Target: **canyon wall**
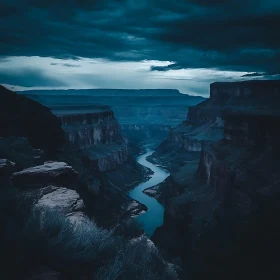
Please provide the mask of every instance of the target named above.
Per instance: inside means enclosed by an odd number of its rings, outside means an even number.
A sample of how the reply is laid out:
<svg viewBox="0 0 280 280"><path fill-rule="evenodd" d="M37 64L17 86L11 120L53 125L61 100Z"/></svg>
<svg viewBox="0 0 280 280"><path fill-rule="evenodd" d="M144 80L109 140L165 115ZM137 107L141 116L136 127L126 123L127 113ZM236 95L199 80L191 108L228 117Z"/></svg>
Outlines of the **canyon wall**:
<svg viewBox="0 0 280 280"><path fill-rule="evenodd" d="M65 153L61 156L60 160L71 164L81 175L84 187L80 190L86 205L91 211L99 222L107 226L112 226L117 216L121 219L128 219L132 216L145 210L145 206L131 200L127 195L127 191L144 178L146 171L138 165L132 155L131 149L127 140L124 136L119 123L112 109L108 106L94 104L80 105L74 104L72 99L70 103L66 105L58 104L54 105L53 113L60 119L65 133L67 144Z"/></svg>
<svg viewBox="0 0 280 280"><path fill-rule="evenodd" d="M57 103L53 111L43 105L24 96L10 91L1 87L0 104L3 108L0 124L3 128L0 132L0 157L16 163L17 169L22 169L40 165L49 160L54 161L65 162L74 167L79 173L81 183L75 189L85 202L88 211L103 223L112 220L111 216L124 215L129 219L131 212L137 213L143 211L143 206L130 200L126 194L127 190L132 187L145 177L145 172L133 159L126 139L123 137L119 123L110 107L91 103L77 106L73 100L68 104ZM61 101L70 99L63 96Z"/></svg>
<svg viewBox="0 0 280 280"><path fill-rule="evenodd" d="M210 85L210 98L218 97L223 98L226 96L230 97L243 98L251 97L258 98L262 97L267 98L267 93L271 98L275 97L280 98L280 80L256 80L254 81L232 82L215 82Z"/></svg>
<svg viewBox="0 0 280 280"><path fill-rule="evenodd" d="M121 140L122 138L118 121L115 119L114 114L109 108L107 111L94 112L94 110L88 113L84 113L70 114L60 115L57 112L57 116L61 119L62 126L65 131L66 138L71 145L78 148L82 149L92 147L99 144L107 144Z"/></svg>
<svg viewBox="0 0 280 280"><path fill-rule="evenodd" d="M85 111L83 107L78 110L72 110L68 107L62 107L58 110L53 110L54 114L56 114L61 121L65 133L66 139L70 147L74 149L79 149L83 155L83 162L86 163L91 162L90 167L94 172L98 171L103 172L109 171L126 162L129 156L127 141L123 138L118 121L115 117L113 112L109 107L96 105L89 110Z"/></svg>
<svg viewBox="0 0 280 280"><path fill-rule="evenodd" d="M199 275L201 270L206 269L206 259L210 246L213 256L220 256L231 253L234 235L239 234L243 237L244 231L249 230L248 225L252 220L265 213L267 221L271 220L266 206L280 198L279 185L280 174L279 163L279 147L280 135L277 128L280 122L280 110L279 81L253 81L246 83L215 83L211 85L211 92L210 99L189 109L188 119L180 125L172 130L167 140L163 142L151 159L156 162L163 164L170 170L172 180L167 180L167 184L159 187L156 195L166 206L164 225L156 231L153 237L154 241L173 258L179 256L195 275ZM220 269L211 263L213 269ZM179 191L171 192L172 188Z"/></svg>
<svg viewBox="0 0 280 280"><path fill-rule="evenodd" d="M280 98L280 81L245 81L247 82L218 83L220 82L214 83L210 85L210 98L196 105L189 108L187 114L187 119L180 125L170 131L169 141L177 143L187 151L201 151L202 149L201 143L204 141L216 141L223 138L223 131L225 119L231 112L236 114L238 110L242 114L246 112L248 120L250 114L254 117L254 112L258 111L258 115L263 115L272 114L273 111L277 112ZM225 128L226 137L230 137L229 130L234 128ZM245 127L239 128L242 130L246 129Z"/></svg>

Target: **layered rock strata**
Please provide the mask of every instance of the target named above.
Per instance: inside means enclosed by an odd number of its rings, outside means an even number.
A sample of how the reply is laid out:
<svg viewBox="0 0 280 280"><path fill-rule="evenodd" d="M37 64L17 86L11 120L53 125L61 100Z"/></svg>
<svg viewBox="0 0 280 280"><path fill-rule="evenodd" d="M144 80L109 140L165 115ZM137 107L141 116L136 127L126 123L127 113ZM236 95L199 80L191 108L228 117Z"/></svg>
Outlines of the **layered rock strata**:
<svg viewBox="0 0 280 280"><path fill-rule="evenodd" d="M154 156L153 161L164 162L171 172L171 176L165 185L150 191L150 195L156 196L165 203L166 208L163 226L155 232L153 239L160 247L174 257L179 256L188 264L192 263L193 267L197 265L196 261L203 265L202 256L210 241L218 246L224 246L220 253L228 247L234 235L226 231L227 228L235 229L236 234L242 234L242 231L264 206L280 199L279 184L280 175L279 164L279 147L280 135L277 129L280 122L279 106L280 102L279 91L279 81L266 82L227 83L214 83L211 87L211 98L189 110L188 120L183 124L170 133L169 139L163 143ZM201 257L191 262L196 247L199 243L203 234L204 247L200 247ZM194 149L193 141L199 139L200 147ZM212 129L220 131L211 135ZM171 158L171 164L166 164ZM206 234L211 232L211 236ZM213 254L218 254L216 250Z"/></svg>

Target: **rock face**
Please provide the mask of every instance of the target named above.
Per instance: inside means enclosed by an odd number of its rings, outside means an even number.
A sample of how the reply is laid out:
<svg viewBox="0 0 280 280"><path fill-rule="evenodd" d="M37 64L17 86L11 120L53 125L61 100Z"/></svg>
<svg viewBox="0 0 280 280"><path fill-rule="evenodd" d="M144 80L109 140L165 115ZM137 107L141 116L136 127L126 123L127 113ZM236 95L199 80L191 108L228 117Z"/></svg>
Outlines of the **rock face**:
<svg viewBox="0 0 280 280"><path fill-rule="evenodd" d="M64 134L59 120L52 114L48 108L22 95L17 94L1 86L0 87L0 136L4 137L15 136L27 137L32 146L36 148L41 148L47 151L52 152L62 147L64 143Z"/></svg>
<svg viewBox="0 0 280 280"><path fill-rule="evenodd" d="M83 202L79 196L74 190L70 190L65 188L60 188L52 186L49 186L46 194L46 190L42 189L43 196L39 199L36 205L36 207L42 207L57 208L59 211L67 213L75 212L79 211L84 210L84 206Z"/></svg>
<svg viewBox="0 0 280 280"><path fill-rule="evenodd" d="M65 188L61 188L53 186L47 186L49 187L42 188L37 196L39 196L39 198L35 204L33 208L42 210L42 216L45 209L49 209L54 210L65 215L74 224L79 224L87 221L86 215L84 214L85 206L82 200L79 195L76 191Z"/></svg>
<svg viewBox="0 0 280 280"><path fill-rule="evenodd" d="M78 190L80 182L78 178L78 173L70 166L63 162L45 162L45 164L29 168L16 172L12 176L12 180L15 186L19 188L24 195L24 196L29 197L34 201L34 210L39 210L42 216L42 222L44 219L44 211L47 209L54 210L68 217L73 224L77 224L88 221L85 214L84 215L85 207L84 202L74 188Z"/></svg>
<svg viewBox="0 0 280 280"><path fill-rule="evenodd" d="M45 162L44 165L37 166L25 169L19 172L13 173L12 179L15 185L22 188L26 187L28 188L32 187L34 188L38 188L53 184L60 186L68 185L71 186L77 181L78 175L76 171L70 166L63 162Z"/></svg>
<svg viewBox="0 0 280 280"><path fill-rule="evenodd" d="M230 131L235 129L235 134L240 133L239 137L243 134L248 133L252 134L254 129L252 126L254 122L249 122L250 116L252 120L255 115L259 115L259 124L262 128L260 117L270 115L272 123L273 115L277 114L280 103L280 81L246 81L248 82L224 83L214 83L210 85L210 98L202 102L195 106L189 108L187 118L183 123L170 131L169 141L176 143L187 151L201 151L205 143L214 142L223 138L225 132L225 139L231 137ZM240 118L246 122L242 123L235 117L231 122L229 116L234 114L236 116L238 112L243 116ZM224 132L225 120L227 120L227 124ZM245 112L247 116L245 121ZM258 110L257 114L253 113ZM248 125L250 125L250 131ZM266 135L264 132L262 135Z"/></svg>
<svg viewBox="0 0 280 280"><path fill-rule="evenodd" d="M108 144L116 141L120 141L122 138L119 125L117 120L115 119L114 114L109 108L105 109L100 108L99 110L97 107L96 112L75 114L63 115L58 115L62 122L63 128L65 130L66 138L71 145L78 148L83 149L95 146L99 144Z"/></svg>
<svg viewBox="0 0 280 280"><path fill-rule="evenodd" d="M232 82L215 82L210 85L210 98L220 97L221 98L227 97L246 98L251 97L255 98L259 98L263 97L267 100L267 93L272 99L273 97L280 98L280 80L253 80L255 81Z"/></svg>
<svg viewBox="0 0 280 280"><path fill-rule="evenodd" d="M62 126L65 131L67 141L71 149L78 149L81 151L83 163L94 172L105 172L114 169L118 166L126 162L129 154L128 149L128 145L121 132L118 120L114 117L114 113L108 106L92 105L89 110L83 107L74 110L67 106L62 106L53 111L61 120Z"/></svg>
<svg viewBox="0 0 280 280"><path fill-rule="evenodd" d="M215 83L211 85L211 94L210 99L190 109L187 121L170 133L169 139L160 147L154 156L154 160L161 162L172 159L171 164L167 166L171 172L173 189L178 189L178 182L183 182L184 189L179 192L170 195L170 183L160 188L160 195L155 195L165 201L166 208L163 226L156 231L153 238L156 244L166 251L173 257L179 256L190 267L203 271L207 257L206 249L213 243L212 256L233 254L229 248L236 235L244 236L244 231L248 230L248 224L253 219L258 219L259 211L271 203L280 199L279 183L280 179L279 159L280 153L279 147L280 135L277 128L280 122L280 109L279 81L247 83ZM198 244L202 244L199 248L198 257L194 257ZM272 213L267 212L266 220L269 220ZM216 131L216 135L210 136L212 131ZM181 163L175 166L175 160Z"/></svg>
<svg viewBox="0 0 280 280"><path fill-rule="evenodd" d="M96 172L100 171L101 172L105 172L116 168L127 161L129 156L129 152L128 147L126 143L121 143L119 144L115 143L105 145L99 145L98 149L88 149L84 151L83 163L93 171Z"/></svg>

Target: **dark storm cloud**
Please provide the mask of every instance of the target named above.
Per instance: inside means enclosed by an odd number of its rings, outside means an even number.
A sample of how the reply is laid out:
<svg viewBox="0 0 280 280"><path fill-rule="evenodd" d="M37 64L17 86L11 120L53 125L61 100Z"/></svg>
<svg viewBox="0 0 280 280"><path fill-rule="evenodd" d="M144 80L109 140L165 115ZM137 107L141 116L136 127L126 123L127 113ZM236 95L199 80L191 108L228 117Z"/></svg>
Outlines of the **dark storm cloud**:
<svg viewBox="0 0 280 280"><path fill-rule="evenodd" d="M278 34L280 26L280 2L276 0L233 0L229 1L215 0L179 0L175 1L159 0L97 0L93 1L85 0L56 1L36 0L31 1L23 0L2 0L0 7L0 30L1 34L0 53L7 56L14 55L28 55L49 56L59 58L98 57L117 61L150 59L166 61L173 61L172 65L161 67L150 67L154 71L162 71L175 70L183 68L212 68L224 70L234 70L264 73L279 72L280 58L280 40Z"/></svg>

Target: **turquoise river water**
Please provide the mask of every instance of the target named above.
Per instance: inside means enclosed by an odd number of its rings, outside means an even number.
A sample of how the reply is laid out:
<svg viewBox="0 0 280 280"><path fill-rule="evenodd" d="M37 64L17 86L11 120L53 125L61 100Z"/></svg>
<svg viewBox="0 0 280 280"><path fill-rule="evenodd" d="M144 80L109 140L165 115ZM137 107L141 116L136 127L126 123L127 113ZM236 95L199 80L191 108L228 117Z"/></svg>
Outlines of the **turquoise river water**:
<svg viewBox="0 0 280 280"><path fill-rule="evenodd" d="M162 204L161 204L155 199L143 193L143 191L156 185L160 183L166 179L170 174L165 170L160 167L153 164L147 161L146 158L151 155L155 151L147 149L145 154L141 155L137 158L137 162L142 165L152 170L154 173L148 181L141 183L130 192L129 195L131 198L147 206L148 211L140 215L136 218L147 235L147 236L151 237L156 228L162 225L163 223L164 208Z"/></svg>

